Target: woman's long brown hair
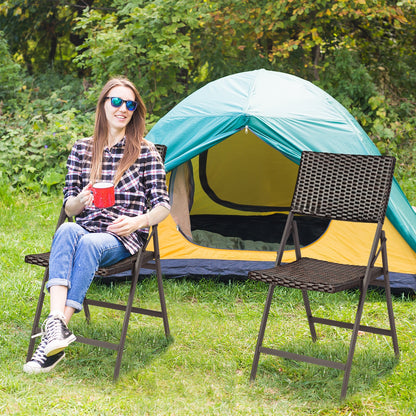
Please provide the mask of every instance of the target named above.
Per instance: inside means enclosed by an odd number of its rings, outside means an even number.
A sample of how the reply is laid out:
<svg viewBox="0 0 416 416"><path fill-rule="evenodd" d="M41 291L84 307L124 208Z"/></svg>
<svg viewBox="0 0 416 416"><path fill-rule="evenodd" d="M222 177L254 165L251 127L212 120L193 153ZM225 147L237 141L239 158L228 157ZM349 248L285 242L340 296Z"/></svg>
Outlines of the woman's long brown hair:
<svg viewBox="0 0 416 416"><path fill-rule="evenodd" d="M117 86L123 86L131 89L135 96L135 101L139 104L133 113L132 117L125 130L126 140L126 144L123 156L116 171L113 181L115 186L119 181L124 173L138 158L140 154L141 146L145 131L145 125L146 107L138 91L132 82L124 78L113 78L108 81L102 90L97 103L92 149L92 158L91 165L90 180L93 184L101 179L102 169L102 161L104 149L107 144L108 126L104 108L105 100L110 90Z"/></svg>

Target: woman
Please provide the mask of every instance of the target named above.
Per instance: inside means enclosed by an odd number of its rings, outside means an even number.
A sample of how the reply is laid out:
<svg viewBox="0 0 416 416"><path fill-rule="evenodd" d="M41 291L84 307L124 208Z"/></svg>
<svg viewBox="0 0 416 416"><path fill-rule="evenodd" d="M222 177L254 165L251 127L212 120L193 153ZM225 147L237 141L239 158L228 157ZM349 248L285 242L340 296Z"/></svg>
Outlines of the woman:
<svg viewBox="0 0 416 416"><path fill-rule="evenodd" d="M65 222L56 232L52 245L49 263L49 279L47 285L50 295L50 313L44 324L41 341L31 360L24 365L24 371L28 373L49 372L64 356L64 349L76 339L67 326L73 314L81 310L83 301L96 271L100 266L109 266L137 252L146 240L149 226L156 224L166 218L170 209L164 166L154 145L144 139L146 108L136 88L129 80L122 78L113 78L105 85L98 99L93 137L79 140L74 145L67 161L68 170L64 190L64 204L66 215L76 217L76 223ZM100 209L94 206L91 187L95 182L112 181L115 187L115 203L112 207ZM151 209L147 210L147 201L151 202Z"/></svg>

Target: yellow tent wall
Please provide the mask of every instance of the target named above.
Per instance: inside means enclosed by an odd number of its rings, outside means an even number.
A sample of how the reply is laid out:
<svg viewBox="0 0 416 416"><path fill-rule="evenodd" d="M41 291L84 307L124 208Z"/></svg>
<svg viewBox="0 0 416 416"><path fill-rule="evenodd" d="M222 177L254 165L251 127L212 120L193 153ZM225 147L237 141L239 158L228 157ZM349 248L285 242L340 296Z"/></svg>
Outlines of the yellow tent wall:
<svg viewBox="0 0 416 416"><path fill-rule="evenodd" d="M372 235L369 231L370 226L357 223L332 221L324 235L317 241L301 250L303 256L307 256L324 260L329 260L347 264L366 265L372 241ZM199 246L186 239L177 229L176 224L170 215L159 226L161 259L203 259L226 260L263 261L275 261L276 256L275 252L218 249ZM391 271L401 273L416 274L416 254L404 240L387 219L384 228L386 232L389 267ZM295 260L295 254L292 249L285 252L284 261L289 262ZM359 244L352 244L351 242L362 242Z"/></svg>

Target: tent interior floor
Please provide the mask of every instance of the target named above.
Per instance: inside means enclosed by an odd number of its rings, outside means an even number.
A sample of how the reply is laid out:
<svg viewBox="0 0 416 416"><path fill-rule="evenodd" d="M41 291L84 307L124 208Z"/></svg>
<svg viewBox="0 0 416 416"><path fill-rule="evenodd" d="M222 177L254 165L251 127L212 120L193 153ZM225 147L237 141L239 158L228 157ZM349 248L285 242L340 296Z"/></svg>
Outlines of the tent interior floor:
<svg viewBox="0 0 416 416"><path fill-rule="evenodd" d="M287 216L284 214L274 214L270 215L243 216L201 215L191 215L191 224L193 243L207 247L226 249L253 250L258 251L277 251L281 240ZM297 219L301 246L309 245L321 236L327 228L329 223L328 219L300 217ZM289 238L287 249L293 248L293 240Z"/></svg>

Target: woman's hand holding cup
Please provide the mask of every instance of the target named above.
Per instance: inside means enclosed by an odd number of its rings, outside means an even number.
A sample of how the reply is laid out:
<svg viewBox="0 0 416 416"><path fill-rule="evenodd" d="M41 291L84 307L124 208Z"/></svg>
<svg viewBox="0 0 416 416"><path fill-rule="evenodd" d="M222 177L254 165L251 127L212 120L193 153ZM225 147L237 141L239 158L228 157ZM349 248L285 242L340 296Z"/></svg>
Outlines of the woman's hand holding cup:
<svg viewBox="0 0 416 416"><path fill-rule="evenodd" d="M92 191L91 193L92 187L92 183L90 183L85 187L84 187L82 191L79 193L77 197L79 201L84 207L93 205L94 197Z"/></svg>

